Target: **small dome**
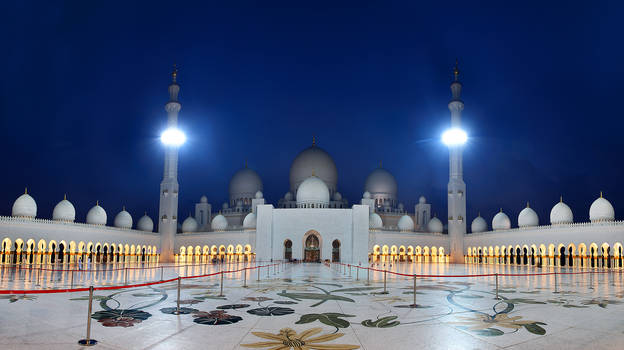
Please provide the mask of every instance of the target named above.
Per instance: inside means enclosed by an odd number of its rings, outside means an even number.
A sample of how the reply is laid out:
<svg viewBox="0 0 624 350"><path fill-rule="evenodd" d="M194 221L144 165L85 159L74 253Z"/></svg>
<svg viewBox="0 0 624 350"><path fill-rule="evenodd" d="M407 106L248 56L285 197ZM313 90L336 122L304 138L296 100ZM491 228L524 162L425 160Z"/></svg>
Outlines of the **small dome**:
<svg viewBox="0 0 624 350"><path fill-rule="evenodd" d="M18 217L35 218L37 211L37 206L35 200L26 192L17 198L13 205L12 210L12 217Z"/></svg>
<svg viewBox="0 0 624 350"><path fill-rule="evenodd" d="M381 198L395 200L397 193L397 183L393 175L385 169L380 167L371 172L368 176L365 183L365 190L369 192L374 198Z"/></svg>
<svg viewBox="0 0 624 350"><path fill-rule="evenodd" d="M443 231L443 225L441 221L436 217L433 217L429 222L427 226L428 231L434 233L442 233Z"/></svg>
<svg viewBox="0 0 624 350"><path fill-rule="evenodd" d="M255 194L255 198L258 199L262 199L263 197L263 192L261 191L257 191Z"/></svg>
<svg viewBox="0 0 624 350"><path fill-rule="evenodd" d="M250 213L246 215L243 221L243 228L246 229L255 229L256 227L256 225L257 217L255 213Z"/></svg>
<svg viewBox="0 0 624 350"><path fill-rule="evenodd" d="M400 231L413 231L414 229L414 224L413 220L410 216L406 215L404 215L399 219L398 223L398 227Z"/></svg>
<svg viewBox="0 0 624 350"><path fill-rule="evenodd" d="M293 196L292 192L288 191L290 192L287 192L284 196L284 200L287 201L291 201L293 200Z"/></svg>
<svg viewBox="0 0 624 350"><path fill-rule="evenodd" d="M590 207L589 213L590 221L593 222L597 222L614 221L615 217L614 209L610 202L604 198L601 193L600 197L594 201Z"/></svg>
<svg viewBox="0 0 624 350"><path fill-rule="evenodd" d="M561 198L559 203L558 203L551 209L550 218L551 225L564 224L569 224L573 223L573 214L569 206L562 202Z"/></svg>
<svg viewBox="0 0 624 350"><path fill-rule="evenodd" d="M152 232L154 227L154 224L151 218L146 214L144 216L140 218L137 224L137 229L143 231L148 232Z"/></svg>
<svg viewBox="0 0 624 350"><path fill-rule="evenodd" d="M207 203L208 201L207 202L207 198L204 194L200 199L200 202L203 203Z"/></svg>
<svg viewBox="0 0 624 350"><path fill-rule="evenodd" d="M370 199L371 197L371 196L370 192L366 191L363 194L363 198L366 199Z"/></svg>
<svg viewBox="0 0 624 350"><path fill-rule="evenodd" d="M301 184L297 190L296 200L298 208L305 205L311 205L324 208L329 205L329 190L325 182L318 177L314 176L310 176L304 181Z"/></svg>
<svg viewBox="0 0 624 350"><path fill-rule="evenodd" d="M421 204L425 204L426 202L426 198L424 196L420 196L419 199L419 203Z"/></svg>
<svg viewBox="0 0 624 350"><path fill-rule="evenodd" d="M380 229L383 227L383 223L381 217L376 213L372 213L369 217L369 227L372 229Z"/></svg>
<svg viewBox="0 0 624 350"><path fill-rule="evenodd" d="M227 203L223 203L222 205L222 209L227 209L229 208L229 204Z"/></svg>
<svg viewBox="0 0 624 350"><path fill-rule="evenodd" d="M479 216L475 218L472 222L471 227L471 232L473 233L477 233L484 232L488 230L488 227L486 222L484 218L479 215Z"/></svg>
<svg viewBox="0 0 624 350"><path fill-rule="evenodd" d="M124 208L122 211L117 214L114 220L114 226L120 228L130 229L132 228L133 220L130 214Z"/></svg>
<svg viewBox="0 0 624 350"><path fill-rule="evenodd" d="M72 203L65 198L56 205L53 210L53 220L58 221L70 222L74 222L76 213L75 208Z"/></svg>
<svg viewBox="0 0 624 350"><path fill-rule="evenodd" d="M241 207L243 206L243 201L240 199L239 198L236 202L236 207L240 208Z"/></svg>
<svg viewBox="0 0 624 350"><path fill-rule="evenodd" d="M495 230L506 230L511 228L511 223L509 218L502 210L493 217L492 222L492 229Z"/></svg>
<svg viewBox="0 0 624 350"><path fill-rule="evenodd" d="M190 215L183 221L182 226L182 231L183 233L187 233L196 232L198 229L198 224L196 220L191 216Z"/></svg>
<svg viewBox="0 0 624 350"><path fill-rule="evenodd" d="M228 226L228 222L226 218L221 214L217 214L212 220L211 225L213 231L222 231L226 230Z"/></svg>
<svg viewBox="0 0 624 350"><path fill-rule="evenodd" d="M398 209L401 210L405 209L404 208L404 204L403 203L399 203L398 205Z"/></svg>
<svg viewBox="0 0 624 350"><path fill-rule="evenodd" d="M100 225L106 225L107 221L107 215L104 209L97 203L96 206L93 207L88 211L86 220L87 224Z"/></svg>
<svg viewBox="0 0 624 350"><path fill-rule="evenodd" d="M337 192L335 192L333 196L333 200L336 201L340 201L342 200L342 196L341 193Z"/></svg>
<svg viewBox="0 0 624 350"><path fill-rule="evenodd" d="M518 226L522 228L525 227L531 227L538 226L539 224L539 219L537 214L533 209L529 207L528 203L527 202L527 207L525 208L519 213L518 218Z"/></svg>

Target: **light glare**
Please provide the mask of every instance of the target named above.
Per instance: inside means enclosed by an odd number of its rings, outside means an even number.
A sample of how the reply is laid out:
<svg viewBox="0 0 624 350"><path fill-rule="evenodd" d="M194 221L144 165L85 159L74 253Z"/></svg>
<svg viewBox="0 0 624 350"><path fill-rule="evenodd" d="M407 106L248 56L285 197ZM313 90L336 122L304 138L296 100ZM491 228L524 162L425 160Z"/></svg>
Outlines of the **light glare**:
<svg viewBox="0 0 624 350"><path fill-rule="evenodd" d="M184 133L180 130L176 128L170 128L166 130L161 134L161 142L168 146L180 146L186 141L186 137Z"/></svg>
<svg viewBox="0 0 624 350"><path fill-rule="evenodd" d="M468 137L465 131L458 128L453 128L446 131L442 134L442 142L448 146L455 146L462 145L467 142Z"/></svg>

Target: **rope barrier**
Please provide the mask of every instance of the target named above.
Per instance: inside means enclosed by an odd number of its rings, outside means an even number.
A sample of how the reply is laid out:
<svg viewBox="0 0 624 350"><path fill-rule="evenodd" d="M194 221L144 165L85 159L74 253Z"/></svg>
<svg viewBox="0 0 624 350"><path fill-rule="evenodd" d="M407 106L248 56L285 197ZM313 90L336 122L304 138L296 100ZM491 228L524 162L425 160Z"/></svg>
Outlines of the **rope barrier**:
<svg viewBox="0 0 624 350"><path fill-rule="evenodd" d="M134 288L167 283L175 281L179 279L192 279L241 272L242 271L258 269L279 265L279 263L274 264L263 265L251 267L246 267L235 270L225 270L213 273L193 276L181 276L165 280L129 285L111 286L93 287L93 290L97 291ZM91 289L86 287L84 288L56 289L32 290L0 290L0 294L16 294L20 295L31 294L41 294L64 293L85 292Z"/></svg>

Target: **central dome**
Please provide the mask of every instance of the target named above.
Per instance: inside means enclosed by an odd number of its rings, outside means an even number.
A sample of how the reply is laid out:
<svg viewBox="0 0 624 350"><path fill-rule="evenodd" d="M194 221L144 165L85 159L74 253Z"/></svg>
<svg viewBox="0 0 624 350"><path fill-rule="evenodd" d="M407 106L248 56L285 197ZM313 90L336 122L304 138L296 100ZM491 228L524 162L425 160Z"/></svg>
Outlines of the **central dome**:
<svg viewBox="0 0 624 350"><path fill-rule="evenodd" d="M325 182L318 177L315 176L311 176L301 183L297 192L296 199L297 207L302 208L328 208L330 197L328 187Z"/></svg>
<svg viewBox="0 0 624 350"><path fill-rule="evenodd" d="M391 173L384 169L380 167L371 172L367 178L365 184L365 191L368 191L373 199L390 199L391 202L396 201L397 195L397 183L394 177Z"/></svg>
<svg viewBox="0 0 624 350"><path fill-rule="evenodd" d="M237 200L242 200L247 205L251 204L251 199L255 198L256 193L263 190L263 184L259 175L253 170L246 167L236 172L232 177L229 184L230 205L234 205Z"/></svg>
<svg viewBox="0 0 624 350"><path fill-rule="evenodd" d="M336 190L338 174L336 166L331 156L326 151L314 145L300 152L292 163L290 171L290 188L292 193L296 194L300 185L313 174L325 182L330 193L333 194Z"/></svg>

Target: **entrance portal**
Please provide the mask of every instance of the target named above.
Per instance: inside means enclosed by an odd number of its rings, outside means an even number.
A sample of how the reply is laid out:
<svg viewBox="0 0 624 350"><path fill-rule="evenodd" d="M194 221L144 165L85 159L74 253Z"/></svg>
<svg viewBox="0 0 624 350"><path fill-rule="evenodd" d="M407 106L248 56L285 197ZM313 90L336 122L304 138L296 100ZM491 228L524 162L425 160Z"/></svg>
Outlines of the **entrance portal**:
<svg viewBox="0 0 624 350"><path fill-rule="evenodd" d="M304 262L320 262L320 249L319 238L315 234L311 234L305 239Z"/></svg>

